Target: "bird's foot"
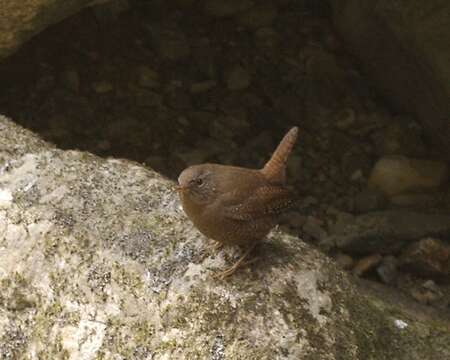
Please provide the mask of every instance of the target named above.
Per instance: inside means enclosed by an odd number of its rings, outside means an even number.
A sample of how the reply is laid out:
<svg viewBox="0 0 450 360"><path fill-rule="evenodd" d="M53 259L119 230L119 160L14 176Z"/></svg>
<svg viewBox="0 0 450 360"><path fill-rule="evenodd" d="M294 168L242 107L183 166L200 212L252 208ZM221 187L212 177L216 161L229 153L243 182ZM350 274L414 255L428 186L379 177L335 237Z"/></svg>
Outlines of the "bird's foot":
<svg viewBox="0 0 450 360"><path fill-rule="evenodd" d="M245 260L252 251L256 245L256 243L246 250L246 251L237 261L237 262L227 269L214 275L214 278L218 278L223 279L227 277L232 275L239 267L245 266L250 264L256 262L259 258L256 257L247 261L245 261Z"/></svg>
<svg viewBox="0 0 450 360"><path fill-rule="evenodd" d="M221 249L224 245L222 242L217 241L213 241L213 243L212 250L216 252Z"/></svg>

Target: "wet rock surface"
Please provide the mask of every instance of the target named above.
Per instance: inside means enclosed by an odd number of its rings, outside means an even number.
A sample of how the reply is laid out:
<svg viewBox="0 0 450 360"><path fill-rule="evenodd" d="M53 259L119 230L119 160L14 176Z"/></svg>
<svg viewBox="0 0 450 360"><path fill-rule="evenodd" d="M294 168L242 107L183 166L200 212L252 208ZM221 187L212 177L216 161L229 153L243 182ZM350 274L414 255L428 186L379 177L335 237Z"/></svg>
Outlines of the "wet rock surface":
<svg viewBox="0 0 450 360"><path fill-rule="evenodd" d="M105 160L87 153L58 150L42 142L29 132L0 116L0 154L5 165L0 174L1 190L0 225L3 230L0 240L0 309L0 355L4 358L38 357L51 358L89 359L101 357L107 359L175 359L220 357L248 359L285 359L314 356L324 359L355 358L368 355L375 359L407 357L444 359L450 355L450 332L443 321L422 311L413 315L392 303L359 289L322 254L293 236L275 232L260 246L259 255L265 260L240 272L225 282L211 277L214 270L224 266L233 249L224 250L219 254L208 254L207 242L192 226L182 212L172 183L154 172L127 160ZM380 343L381 338L373 333L389 333L390 343ZM395 324L400 320L408 330L403 332ZM425 330L430 336L420 336Z"/></svg>

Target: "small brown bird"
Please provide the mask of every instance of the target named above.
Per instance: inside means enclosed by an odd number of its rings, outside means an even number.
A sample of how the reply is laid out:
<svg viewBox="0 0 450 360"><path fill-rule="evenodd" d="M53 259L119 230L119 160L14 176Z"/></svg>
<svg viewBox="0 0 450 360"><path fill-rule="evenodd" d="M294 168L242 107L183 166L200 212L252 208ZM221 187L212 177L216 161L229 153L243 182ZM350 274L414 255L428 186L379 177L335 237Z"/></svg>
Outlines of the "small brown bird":
<svg viewBox="0 0 450 360"><path fill-rule="evenodd" d="M229 269L221 273L222 277L230 275L238 268L253 249L259 240L263 239L276 224L278 215L291 207L294 202L289 191L285 186L286 170L287 159L296 141L298 133L298 127L293 127L284 137L270 159L262 169L253 169L215 164L203 164L190 166L181 173L178 179L180 196L184 211L199 231L220 244L231 244L248 247L242 257Z"/></svg>

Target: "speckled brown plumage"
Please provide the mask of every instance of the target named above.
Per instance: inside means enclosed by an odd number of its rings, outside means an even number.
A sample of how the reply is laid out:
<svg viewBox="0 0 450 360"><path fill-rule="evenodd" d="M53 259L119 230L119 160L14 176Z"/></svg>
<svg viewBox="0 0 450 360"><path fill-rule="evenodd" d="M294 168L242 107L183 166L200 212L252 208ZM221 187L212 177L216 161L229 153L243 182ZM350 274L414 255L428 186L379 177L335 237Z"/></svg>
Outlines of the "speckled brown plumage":
<svg viewBox="0 0 450 360"><path fill-rule="evenodd" d="M278 215L291 207L293 203L292 197L285 186L286 168L287 159L297 139L298 128L294 127L285 136L266 165L260 170L214 164L204 164L191 166L181 173L178 180L181 199L184 211L199 231L208 237L222 243L249 246L264 238L277 222Z"/></svg>

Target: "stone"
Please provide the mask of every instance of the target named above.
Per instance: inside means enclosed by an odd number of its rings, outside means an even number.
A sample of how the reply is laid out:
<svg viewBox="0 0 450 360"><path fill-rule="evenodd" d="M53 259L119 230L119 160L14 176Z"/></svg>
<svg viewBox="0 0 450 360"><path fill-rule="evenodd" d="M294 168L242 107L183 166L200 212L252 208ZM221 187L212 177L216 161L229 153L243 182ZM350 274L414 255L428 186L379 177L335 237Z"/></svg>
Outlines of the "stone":
<svg viewBox="0 0 450 360"><path fill-rule="evenodd" d="M351 269L354 265L354 261L352 257L346 254L342 253L339 253L334 256L334 259L340 268L347 270Z"/></svg>
<svg viewBox="0 0 450 360"><path fill-rule="evenodd" d="M251 77L247 70L240 66L236 66L227 72L225 80L227 85L228 89L232 91L238 91L243 90L249 87L251 81Z"/></svg>
<svg viewBox="0 0 450 360"><path fill-rule="evenodd" d="M253 0L229 0L225 1L219 0L209 0L205 1L204 10L206 14L212 16L220 18L232 16L238 13L246 10L250 8L253 4Z"/></svg>
<svg viewBox="0 0 450 360"><path fill-rule="evenodd" d="M389 255L384 257L383 258L378 266L376 270L378 275L382 282L388 285L393 285L397 279L398 273L397 269L398 263L397 259L393 256Z"/></svg>
<svg viewBox="0 0 450 360"><path fill-rule="evenodd" d="M399 258L399 264L402 269L419 275L425 277L441 277L441 278L450 276L450 246L435 238L426 238L409 245L402 253Z"/></svg>
<svg viewBox="0 0 450 360"><path fill-rule="evenodd" d="M429 214L403 210L386 210L355 216L339 218L336 224L330 227L330 235L327 241L332 242L339 248L348 253L369 254L374 253L389 254L402 248L404 244L411 243L424 237L435 236L446 238L450 238L450 223L448 214Z"/></svg>
<svg viewBox="0 0 450 360"><path fill-rule="evenodd" d="M389 201L391 207L409 208L420 209L436 207L439 203L439 199L442 199L444 195L440 193L434 194L436 193L430 194L417 194L412 193L408 194L402 194L396 195L390 198Z"/></svg>
<svg viewBox="0 0 450 360"><path fill-rule="evenodd" d="M359 213L367 213L372 211L381 210L385 208L387 204L387 200L383 193L376 190L366 189L357 194L353 199L353 208L354 212Z"/></svg>
<svg viewBox="0 0 450 360"><path fill-rule="evenodd" d="M227 259L239 254L238 249L227 248L214 255L208 251L209 243L190 223L182 210L172 182L133 161L99 157L80 151L64 151L53 147L5 118L0 116L0 160L10 165L8 171L0 171L1 191L13 194L11 201L3 201L0 212L0 355L11 359L30 358L55 359L228 359L301 359L313 356L329 360L361 358L360 354L369 354L373 360L392 359L437 359L450 357L450 332L445 318L410 307L401 295L391 298L384 292L374 292L362 287L335 266L326 256L296 237L274 231L258 248L259 261L240 269L232 278L222 281L211 276L228 265ZM395 319L407 319L408 329L401 331L393 326Z"/></svg>
<svg viewBox="0 0 450 360"><path fill-rule="evenodd" d="M440 0L420 1L422 0L398 1L382 0L362 3L358 0L330 0L334 25L350 52L358 58L364 71L371 79L382 95L393 105L397 112L411 114L419 120L423 126L428 138L440 145L441 151L450 161L450 123L449 119L450 109L450 46L450 27L448 26L450 14L450 2Z"/></svg>
<svg viewBox="0 0 450 360"><path fill-rule="evenodd" d="M276 17L277 15L277 8L273 2L269 1L265 1L267 2L257 4L248 10L244 12L237 15L237 20L240 25L254 29L256 29L270 26Z"/></svg>
<svg viewBox="0 0 450 360"><path fill-rule="evenodd" d="M375 267L381 262L382 258L383 257L379 254L374 254L367 256L357 261L355 265L352 270L352 272L354 275L359 277L363 275Z"/></svg>
<svg viewBox="0 0 450 360"><path fill-rule="evenodd" d="M423 304L430 305L437 305L437 302L443 298L443 294L442 292L433 280L427 280L419 286L415 286L409 290L412 297L419 302Z"/></svg>
<svg viewBox="0 0 450 360"><path fill-rule="evenodd" d="M390 156L379 159L372 169L368 183L369 188L378 190L390 197L400 194L420 190L435 190L445 183L448 179L449 172L446 162L428 160L414 159L401 156Z"/></svg>
<svg viewBox="0 0 450 360"><path fill-rule="evenodd" d="M2 0L0 6L1 10L0 15L0 60L10 55L20 47L25 42L49 26L55 24L88 6L92 5L97 2L90 0L71 0L62 2L59 0L30 0L26 1L6 0Z"/></svg>
<svg viewBox="0 0 450 360"><path fill-rule="evenodd" d="M154 89L160 87L159 76L159 74L155 71L147 66L143 65L137 68L137 81L140 87Z"/></svg>

